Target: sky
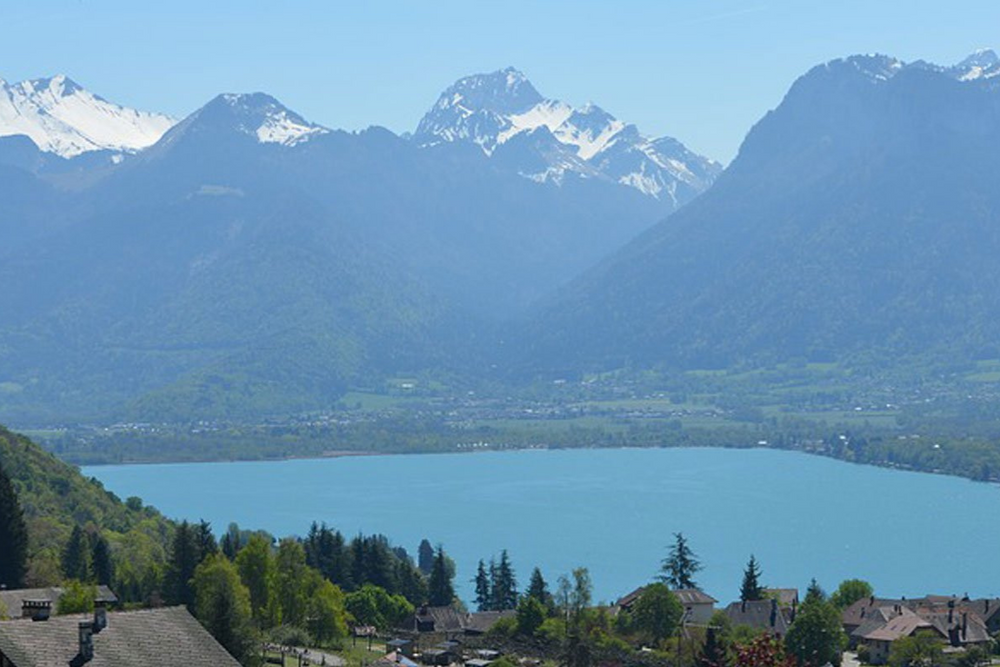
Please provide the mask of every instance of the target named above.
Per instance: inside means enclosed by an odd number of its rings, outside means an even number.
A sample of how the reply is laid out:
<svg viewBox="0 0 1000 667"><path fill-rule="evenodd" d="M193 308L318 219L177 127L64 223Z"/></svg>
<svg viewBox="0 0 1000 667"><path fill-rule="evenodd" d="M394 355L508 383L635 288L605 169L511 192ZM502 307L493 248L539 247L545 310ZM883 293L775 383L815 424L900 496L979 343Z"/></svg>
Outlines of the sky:
<svg viewBox="0 0 1000 667"><path fill-rule="evenodd" d="M110 101L182 117L221 92L268 92L308 119L330 127L355 130L378 124L399 133L412 130L443 89L462 76L514 66L522 70L543 95L578 105L591 101L650 136L674 136L697 151L727 164L753 123L779 103L793 80L818 63L857 53L886 53L908 61L919 59L950 65L980 47L1000 47L1000 0L968 0L959 5L921 0L746 0L634 0L557 2L540 0L327 1L183 0L145 2L130 0L0 0L0 78L10 81L64 74Z"/></svg>

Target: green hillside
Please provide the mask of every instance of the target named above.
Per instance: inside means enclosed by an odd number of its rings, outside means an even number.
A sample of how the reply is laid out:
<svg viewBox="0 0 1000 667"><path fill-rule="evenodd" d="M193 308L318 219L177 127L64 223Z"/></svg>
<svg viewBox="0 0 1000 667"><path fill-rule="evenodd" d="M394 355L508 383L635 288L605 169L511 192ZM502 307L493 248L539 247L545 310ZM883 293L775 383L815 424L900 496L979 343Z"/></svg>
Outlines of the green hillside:
<svg viewBox="0 0 1000 667"><path fill-rule="evenodd" d="M53 585L62 581L61 554L75 526L79 526L92 535L101 535L110 543L117 566L116 583L127 589L152 571L160 571L165 561L165 545L172 529L171 523L151 507L145 507L137 497L123 501L103 487L98 480L85 478L77 468L61 461L28 439L0 426L0 466L11 480L18 494L29 532L29 559L28 584L35 586Z"/></svg>

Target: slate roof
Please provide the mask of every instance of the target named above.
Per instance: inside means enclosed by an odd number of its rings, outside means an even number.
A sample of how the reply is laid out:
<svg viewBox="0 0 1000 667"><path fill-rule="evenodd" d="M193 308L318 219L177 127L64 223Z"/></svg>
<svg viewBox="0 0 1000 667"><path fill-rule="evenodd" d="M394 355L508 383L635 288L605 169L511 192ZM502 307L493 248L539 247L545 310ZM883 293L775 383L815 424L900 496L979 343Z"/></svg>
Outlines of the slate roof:
<svg viewBox="0 0 1000 667"><path fill-rule="evenodd" d="M776 600L766 600L739 602L733 602L724 610L733 625L744 625L763 630L783 637L787 632L789 623L786 617L782 612Z"/></svg>
<svg viewBox="0 0 1000 667"><path fill-rule="evenodd" d="M21 617L23 600L46 600L51 602L54 613L56 604L65 590L61 587L49 587L47 588L0 590L0 618L5 610L7 618L13 619ZM116 605L118 599L114 592L107 586L102 585L97 587L98 595L97 600Z"/></svg>
<svg viewBox="0 0 1000 667"><path fill-rule="evenodd" d="M486 633L500 620L504 618L512 618L516 616L516 612L512 610L500 611L472 612L465 620L465 631L472 633Z"/></svg>
<svg viewBox="0 0 1000 667"><path fill-rule="evenodd" d="M845 609L842 613L842 623L847 629L857 628L865 624L870 618L872 614L876 614L881 609L907 605L907 601L899 599L880 598L872 596L860 599Z"/></svg>
<svg viewBox="0 0 1000 667"><path fill-rule="evenodd" d="M922 618L912 611L905 607L899 608L895 606L892 617L881 623L873 623L871 629L866 628L864 632L856 631L855 635L864 640L875 640L892 642L904 637L912 636L917 630L928 629L937 629L931 622Z"/></svg>
<svg viewBox="0 0 1000 667"><path fill-rule="evenodd" d="M646 589L646 586L642 586L625 595L616 601L615 606L625 609L627 609L636 602Z"/></svg>
<svg viewBox="0 0 1000 667"><path fill-rule="evenodd" d="M220 666L239 667L239 663L216 641L183 606L156 609L107 613L108 626L93 636L94 656L87 667L161 667L171 665L187 667ZM90 614L54 616L46 621L35 622L23 619L0 622L0 652L17 667L66 667L79 651L78 627L81 621L93 620Z"/></svg>
<svg viewBox="0 0 1000 667"><path fill-rule="evenodd" d="M672 592L679 598L681 603L685 605L700 604L715 604L717 600L701 591L697 589L677 589Z"/></svg>
<svg viewBox="0 0 1000 667"><path fill-rule="evenodd" d="M417 628L429 624L433 624L433 632L443 633L464 631L465 626L462 615L455 608L448 606L433 607L429 606L425 606L418 609L415 616L415 621Z"/></svg>

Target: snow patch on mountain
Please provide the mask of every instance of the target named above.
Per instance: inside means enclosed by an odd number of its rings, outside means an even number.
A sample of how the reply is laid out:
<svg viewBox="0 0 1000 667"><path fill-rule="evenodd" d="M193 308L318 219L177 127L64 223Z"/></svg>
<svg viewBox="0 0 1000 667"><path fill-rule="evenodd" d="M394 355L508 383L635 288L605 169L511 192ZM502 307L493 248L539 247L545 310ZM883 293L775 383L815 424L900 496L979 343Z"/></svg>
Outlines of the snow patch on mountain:
<svg viewBox="0 0 1000 667"><path fill-rule="evenodd" d="M0 79L0 136L23 135L31 139L40 150L68 158L92 151L136 152L155 143L177 121L167 115L140 111L115 104L91 93L63 75L50 78L30 80L9 84Z"/></svg>
<svg viewBox="0 0 1000 667"><path fill-rule="evenodd" d="M423 147L465 141L479 146L487 156L508 155L516 149L532 167L516 167L517 173L538 182L562 183L568 175L586 178L599 178L630 187L658 199L668 199L675 205L705 190L722 170L719 164L693 153L673 138L662 144L641 134L635 126L622 122L591 102L579 109L559 100L543 98L521 71L508 68L491 73L464 77L441 94L434 106L423 118L412 138ZM531 139L510 150L505 146L530 135ZM544 166L537 169L539 158Z"/></svg>

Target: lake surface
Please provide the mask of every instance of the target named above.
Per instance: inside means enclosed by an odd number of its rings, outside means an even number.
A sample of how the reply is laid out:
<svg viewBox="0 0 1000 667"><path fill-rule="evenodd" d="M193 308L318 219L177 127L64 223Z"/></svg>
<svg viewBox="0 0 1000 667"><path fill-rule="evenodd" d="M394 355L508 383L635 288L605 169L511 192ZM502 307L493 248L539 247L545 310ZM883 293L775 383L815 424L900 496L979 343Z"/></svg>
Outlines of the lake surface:
<svg viewBox="0 0 1000 667"><path fill-rule="evenodd" d="M767 450L676 449L624 449L356 457L337 459L90 467L83 470L123 498L136 494L174 519L207 519L220 534L232 520L247 528L263 528L276 535L305 534L312 520L323 521L349 535L382 532L414 554L422 537L443 545L459 566L455 583L462 598L469 601L476 562L508 549L521 584L526 585L532 567L539 565L550 584L576 566L588 566L594 583L594 601L611 600L652 579L676 531L684 532L705 567L697 581L723 604L738 598L743 569L751 552L762 565L765 585L805 589L812 576L830 591L844 578L858 577L871 581L879 594L916 596L928 593L1000 595L996 554L1000 552L1000 489L956 478L854 465L798 453Z"/></svg>

